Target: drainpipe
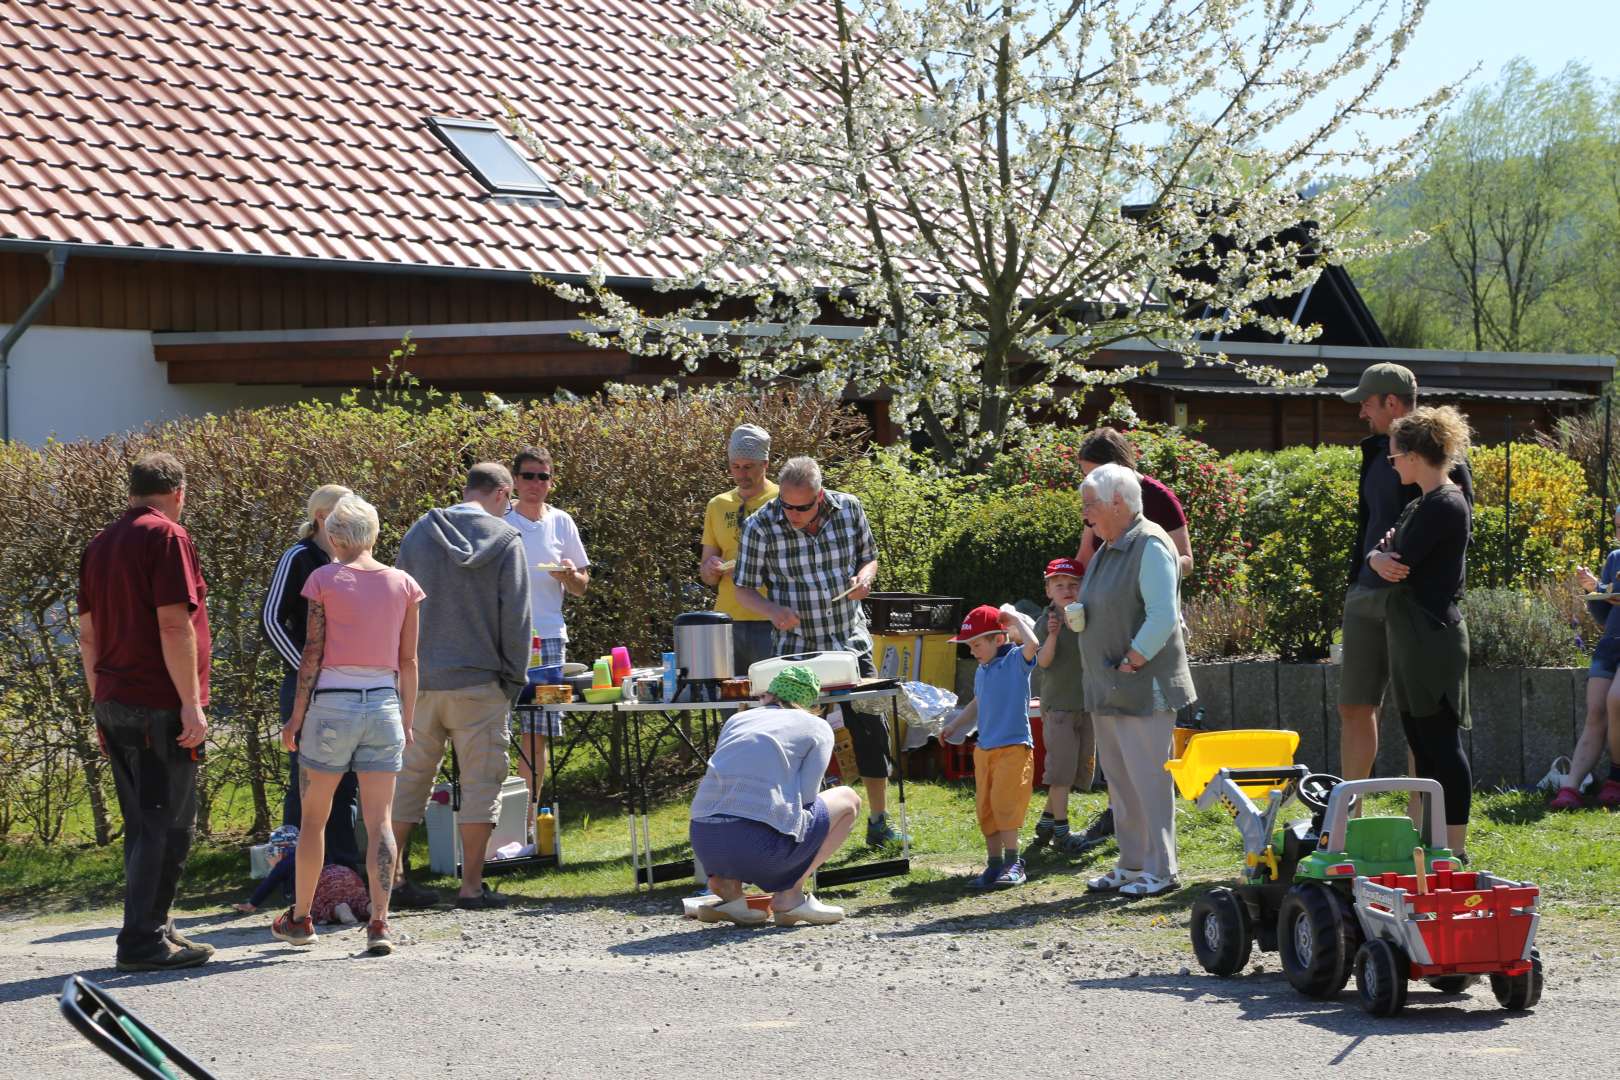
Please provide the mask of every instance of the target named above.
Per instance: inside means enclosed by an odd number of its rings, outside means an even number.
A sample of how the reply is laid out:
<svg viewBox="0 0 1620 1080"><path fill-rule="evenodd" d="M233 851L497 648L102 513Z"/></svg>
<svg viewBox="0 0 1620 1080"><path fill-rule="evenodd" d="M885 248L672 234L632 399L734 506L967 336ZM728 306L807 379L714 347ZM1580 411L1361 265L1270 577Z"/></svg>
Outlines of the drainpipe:
<svg viewBox="0 0 1620 1080"><path fill-rule="evenodd" d="M13 346L52 301L62 285L68 253L65 249L53 248L46 252L45 257L50 267L50 275L47 285L0 340L0 442L9 441L9 357Z"/></svg>

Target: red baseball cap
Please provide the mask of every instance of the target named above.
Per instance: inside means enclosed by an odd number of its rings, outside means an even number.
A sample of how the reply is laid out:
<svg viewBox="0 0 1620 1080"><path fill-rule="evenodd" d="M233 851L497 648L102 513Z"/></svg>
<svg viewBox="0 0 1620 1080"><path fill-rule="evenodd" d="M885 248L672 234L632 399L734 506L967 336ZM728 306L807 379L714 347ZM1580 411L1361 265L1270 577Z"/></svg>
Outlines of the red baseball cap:
<svg viewBox="0 0 1620 1080"><path fill-rule="evenodd" d="M998 608L988 605L980 605L970 611L962 623L959 634L948 640L954 643L963 643L991 633L1004 633L1005 629L1000 623L1001 614Z"/></svg>
<svg viewBox="0 0 1620 1080"><path fill-rule="evenodd" d="M1079 579L1083 578L1084 571L1074 559L1069 557L1059 557L1051 560L1046 567L1044 577L1049 579L1055 576L1069 576Z"/></svg>

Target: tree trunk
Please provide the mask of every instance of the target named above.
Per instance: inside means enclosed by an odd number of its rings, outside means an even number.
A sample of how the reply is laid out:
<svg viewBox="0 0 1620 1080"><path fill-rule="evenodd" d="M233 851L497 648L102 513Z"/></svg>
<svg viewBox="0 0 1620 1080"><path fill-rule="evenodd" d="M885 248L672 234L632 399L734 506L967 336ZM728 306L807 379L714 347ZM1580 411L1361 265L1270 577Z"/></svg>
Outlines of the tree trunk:
<svg viewBox="0 0 1620 1080"><path fill-rule="evenodd" d="M81 721L73 723L72 749L84 775L92 815L94 838L97 845L104 847L111 843L112 833L102 781L104 774L104 765L96 740L90 735L88 726Z"/></svg>

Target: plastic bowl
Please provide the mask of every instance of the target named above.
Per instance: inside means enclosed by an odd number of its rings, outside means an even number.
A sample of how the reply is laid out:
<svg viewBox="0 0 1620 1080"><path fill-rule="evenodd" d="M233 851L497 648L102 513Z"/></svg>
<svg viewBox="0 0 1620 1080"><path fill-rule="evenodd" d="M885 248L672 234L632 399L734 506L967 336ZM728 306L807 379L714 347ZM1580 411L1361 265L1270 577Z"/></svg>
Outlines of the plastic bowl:
<svg viewBox="0 0 1620 1080"><path fill-rule="evenodd" d="M591 688L583 690L583 696L586 702L594 704L603 704L617 702L622 699L622 687L617 686L605 688Z"/></svg>

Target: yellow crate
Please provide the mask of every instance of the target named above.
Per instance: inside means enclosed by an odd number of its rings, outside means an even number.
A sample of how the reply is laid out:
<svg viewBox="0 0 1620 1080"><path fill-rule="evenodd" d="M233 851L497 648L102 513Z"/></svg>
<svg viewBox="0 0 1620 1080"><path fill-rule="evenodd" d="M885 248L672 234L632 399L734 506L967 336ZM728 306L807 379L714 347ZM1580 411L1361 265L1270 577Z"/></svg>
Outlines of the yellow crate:
<svg viewBox="0 0 1620 1080"><path fill-rule="evenodd" d="M933 633L916 635L873 635L873 660L880 676L897 678L907 681L919 681L950 690L954 690L957 647L949 641L950 633Z"/></svg>

